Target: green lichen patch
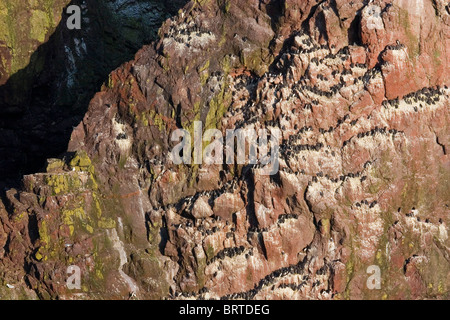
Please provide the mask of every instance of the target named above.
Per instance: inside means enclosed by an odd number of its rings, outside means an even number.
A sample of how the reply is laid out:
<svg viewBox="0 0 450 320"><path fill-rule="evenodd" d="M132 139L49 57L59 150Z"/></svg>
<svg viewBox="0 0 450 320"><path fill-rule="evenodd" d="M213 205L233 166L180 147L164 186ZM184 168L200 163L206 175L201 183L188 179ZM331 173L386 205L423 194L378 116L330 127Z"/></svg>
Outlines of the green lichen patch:
<svg viewBox="0 0 450 320"><path fill-rule="evenodd" d="M400 25L403 29L407 37L408 41L407 45L409 54L411 58L415 58L419 56L421 54L420 49L420 45L419 40L412 29L411 28L410 17L408 11L407 11L403 9L399 8L399 23Z"/></svg>

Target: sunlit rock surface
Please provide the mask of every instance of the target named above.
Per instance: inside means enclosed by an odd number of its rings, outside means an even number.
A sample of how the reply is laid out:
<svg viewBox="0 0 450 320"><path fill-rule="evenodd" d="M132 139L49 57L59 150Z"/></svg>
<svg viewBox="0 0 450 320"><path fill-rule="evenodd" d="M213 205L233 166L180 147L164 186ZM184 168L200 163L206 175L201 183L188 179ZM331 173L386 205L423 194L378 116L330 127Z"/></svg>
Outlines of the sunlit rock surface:
<svg viewBox="0 0 450 320"><path fill-rule="evenodd" d="M47 172L24 176L22 188L9 190L0 212L0 271L2 278L1 297L84 299L88 298L199 299L449 299L449 238L449 98L448 79L449 7L444 1L374 1L370 3L339 1L204 1L193 1L160 28L158 41L139 50L134 59L115 70L92 100L82 122L73 130L67 153L63 158L48 160ZM281 128L280 169L276 175L264 176L257 165L174 165L168 156L175 144L169 137L178 127L193 132L193 121L203 121L205 129ZM75 264L82 270L82 289L68 291L66 269ZM369 290L367 267L378 266L381 271L381 289Z"/></svg>

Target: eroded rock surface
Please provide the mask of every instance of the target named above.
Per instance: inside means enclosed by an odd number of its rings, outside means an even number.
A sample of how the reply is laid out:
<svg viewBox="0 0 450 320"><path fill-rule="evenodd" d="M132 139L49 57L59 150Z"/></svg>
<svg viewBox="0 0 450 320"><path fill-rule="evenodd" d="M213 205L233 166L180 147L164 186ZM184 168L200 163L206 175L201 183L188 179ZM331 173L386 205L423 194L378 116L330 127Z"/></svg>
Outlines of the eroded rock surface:
<svg viewBox="0 0 450 320"><path fill-rule="evenodd" d="M110 72L126 61L131 60L138 49L156 39L157 31L164 20L177 12L188 1L182 0L171 1L151 0L117 0L113 1L97 0L42 0L30 1L0 0L0 118L0 188L13 186L15 181L24 174L32 173L42 169L47 157L56 157L67 149L67 143L73 129L82 119L90 100L101 87ZM69 30L66 25L69 16L66 9L76 4L81 10L81 30Z"/></svg>
<svg viewBox="0 0 450 320"><path fill-rule="evenodd" d="M9 190L5 206L0 207L0 269L4 282L16 288L1 287L1 295L52 298L267 299L448 299L450 281L449 244L449 99L448 78L449 8L445 1L376 1L371 2L323 1L204 1L193 1L159 30L160 40L139 50L134 59L112 73L107 84L96 94L81 124L73 131L66 158L49 160L47 172L25 176L23 190ZM206 129L281 128L280 171L274 176L263 175L257 165L174 165L168 156L172 149L171 132L180 127L192 132L195 120L202 120ZM68 291L65 281L68 265L82 268L82 290ZM367 267L375 265L381 269L381 290L367 288Z"/></svg>

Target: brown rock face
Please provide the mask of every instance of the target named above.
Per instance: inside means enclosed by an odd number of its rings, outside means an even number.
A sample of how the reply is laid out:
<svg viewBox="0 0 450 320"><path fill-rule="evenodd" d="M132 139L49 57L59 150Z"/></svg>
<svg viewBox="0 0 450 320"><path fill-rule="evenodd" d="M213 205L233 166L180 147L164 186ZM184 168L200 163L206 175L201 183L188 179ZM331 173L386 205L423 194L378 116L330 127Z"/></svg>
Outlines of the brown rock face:
<svg viewBox="0 0 450 320"><path fill-rule="evenodd" d="M0 0L0 137L0 189L16 185L23 174L33 173L42 169L47 157L55 157L67 150L67 142L70 138L73 127L78 125L86 112L90 100L108 78L108 74L126 61L131 60L138 49L156 39L158 30L164 20L176 12L186 4L188 0L146 0L142 1L126 0L38 0L29 1ZM67 7L77 5L81 10L81 29L70 30L67 26Z"/></svg>
<svg viewBox="0 0 450 320"><path fill-rule="evenodd" d="M24 190L12 190L0 210L0 273L32 297L87 298L251 299L449 299L450 269L448 227L450 222L449 95L448 83L449 65L449 8L443 1L374 1L370 3L341 1L229 1L193 1L161 27L159 41L138 51L134 60L111 73L109 82L94 98L81 124L74 130L65 159L49 161L47 172L24 177ZM178 127L193 133L195 121L202 121L204 129L216 129L224 135L235 128L280 129L279 171L271 176L264 175L260 165L221 164L174 165L169 153L177 143L170 138ZM76 264L82 271L82 287L77 291L66 288L67 266ZM379 270L379 287L371 286L373 273L368 270Z"/></svg>

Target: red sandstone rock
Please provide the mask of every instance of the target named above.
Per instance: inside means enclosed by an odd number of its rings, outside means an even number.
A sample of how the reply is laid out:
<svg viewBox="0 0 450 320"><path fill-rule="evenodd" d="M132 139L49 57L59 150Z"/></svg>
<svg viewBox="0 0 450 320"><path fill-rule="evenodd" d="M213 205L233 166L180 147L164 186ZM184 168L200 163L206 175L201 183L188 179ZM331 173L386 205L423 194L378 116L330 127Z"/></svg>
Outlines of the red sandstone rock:
<svg viewBox="0 0 450 320"><path fill-rule="evenodd" d="M162 27L160 41L139 51L135 59L110 74L111 85L95 96L82 123L75 129L68 149L77 153L68 157L62 169L24 178L25 190L7 192L7 213L0 208L1 233L9 235L12 250L0 252L1 266L15 265L15 278L25 275L19 262L27 259L35 272L26 275L32 288L44 297L72 297L61 284L68 258L87 271L89 287L99 282L103 297L124 298L138 287L137 298L331 299L335 298L410 299L448 297L450 267L446 258L449 244L448 174L449 170L448 107L448 54L440 44L448 42L448 15L442 2L417 1L424 6L420 14L409 1L375 1L367 5L345 1L326 1L315 7L312 1L289 1L282 8L278 2L230 1L228 6L213 1L201 6L195 1ZM280 173L265 177L258 167L235 165L202 166L174 165L167 156L174 145L170 135L179 125L189 131L195 119L224 132L237 127L281 128ZM370 290L367 286L367 267L377 265L382 271L382 289ZM180 30L188 30L188 37L180 37ZM7 243L0 232L0 248ZM55 278L47 279L55 271Z"/></svg>

